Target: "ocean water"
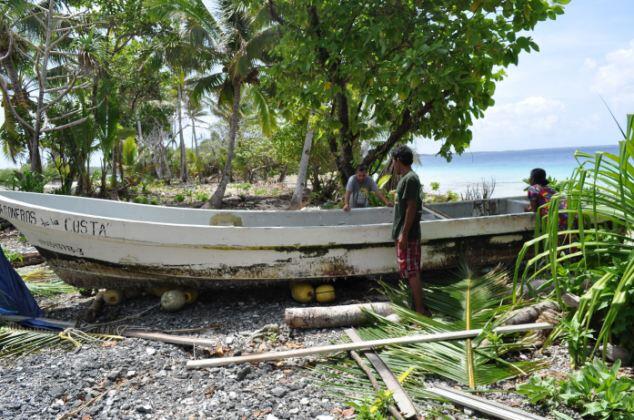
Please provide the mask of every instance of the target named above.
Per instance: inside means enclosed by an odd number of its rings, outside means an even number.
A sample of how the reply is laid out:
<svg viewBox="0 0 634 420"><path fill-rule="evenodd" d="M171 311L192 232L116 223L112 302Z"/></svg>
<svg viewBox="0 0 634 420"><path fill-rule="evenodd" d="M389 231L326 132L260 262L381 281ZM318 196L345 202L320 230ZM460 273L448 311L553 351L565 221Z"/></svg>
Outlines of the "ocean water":
<svg viewBox="0 0 634 420"><path fill-rule="evenodd" d="M440 185L439 191L444 193L450 190L459 193L463 193L467 190L468 186L493 179L495 183L494 197L507 197L525 195L524 189L526 185L522 180L529 177L531 169L538 167L545 169L548 175L558 179L569 178L577 164L574 156L575 150L591 153L598 151L604 151L613 153L618 152L618 145L605 145L603 146L575 147L567 148L490 152L468 152L458 156L454 156L450 163L443 158L433 155L419 155L419 163L414 165L414 169L419 176L426 192L431 190L430 184L437 181Z"/></svg>

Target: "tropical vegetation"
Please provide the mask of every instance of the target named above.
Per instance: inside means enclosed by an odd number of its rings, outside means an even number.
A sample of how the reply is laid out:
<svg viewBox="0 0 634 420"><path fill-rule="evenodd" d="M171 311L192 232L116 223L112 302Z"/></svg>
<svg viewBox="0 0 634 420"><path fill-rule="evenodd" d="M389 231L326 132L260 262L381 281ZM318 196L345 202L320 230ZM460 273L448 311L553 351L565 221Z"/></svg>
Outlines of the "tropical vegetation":
<svg viewBox="0 0 634 420"><path fill-rule="evenodd" d="M634 352L634 342L629 328L634 322L634 244L632 236L634 225L634 116L629 116L618 154L599 152L592 154L578 152L576 156L579 164L569 180L563 183L562 193L551 202L548 215L537 222L535 239L526 243L519 257L515 273L516 299L524 285L537 278L546 280L539 288L544 289L551 288L556 299L563 303L565 294L581 297L577 307L569 312L569 319L562 331L567 338L574 363L579 366L596 356L605 357L610 346L615 344ZM559 211L567 213L567 227L559 227ZM567 200L567 209L559 210L558 201Z"/></svg>
<svg viewBox="0 0 634 420"><path fill-rule="evenodd" d="M496 83L504 78L504 68L517 62L521 53L539 49L528 33L541 21L557 18L567 0L430 1L422 7L410 2L394 4L370 0L343 3L321 0L306 4L289 1L222 0L206 4L199 0L115 0L111 1L55 0L8 0L0 3L0 88L4 118L0 131L0 141L4 154L15 161L28 163L14 187L29 190L41 190L43 184L56 179L56 192L130 199L130 189L156 182L212 182L217 186L208 199L211 205L221 207L229 182L277 178L298 172L301 155L307 155L298 185L311 184L311 199L325 201L338 191L359 162L369 165L372 173L380 172L391 147L421 135L439 142L441 153L447 157L465 150L471 140L470 125L492 104Z"/></svg>

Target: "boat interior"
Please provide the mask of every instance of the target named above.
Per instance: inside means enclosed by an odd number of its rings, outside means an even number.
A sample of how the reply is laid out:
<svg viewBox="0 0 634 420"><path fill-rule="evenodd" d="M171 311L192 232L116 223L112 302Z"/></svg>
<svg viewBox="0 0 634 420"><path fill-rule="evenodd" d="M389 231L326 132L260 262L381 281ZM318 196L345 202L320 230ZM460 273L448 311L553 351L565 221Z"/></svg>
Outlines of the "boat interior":
<svg viewBox="0 0 634 420"><path fill-rule="evenodd" d="M347 212L340 210L306 209L298 211L258 210L213 210L158 206L107 200L58 195L10 191L0 191L0 204L3 198L14 200L27 207L38 206L48 210L66 212L90 216L170 224L209 226L231 226L254 227L283 226L327 226L380 224L392 222L393 209L388 207L357 209ZM427 221L523 213L528 201L523 197L513 197L495 199L429 204L423 208L423 220Z"/></svg>

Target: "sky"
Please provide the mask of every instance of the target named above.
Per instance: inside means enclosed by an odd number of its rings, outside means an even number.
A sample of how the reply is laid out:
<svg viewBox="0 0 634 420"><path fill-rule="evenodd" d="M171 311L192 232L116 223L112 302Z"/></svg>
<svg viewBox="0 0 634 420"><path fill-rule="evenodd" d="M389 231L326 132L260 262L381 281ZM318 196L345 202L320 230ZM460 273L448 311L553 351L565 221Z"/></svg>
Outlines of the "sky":
<svg viewBox="0 0 634 420"><path fill-rule="evenodd" d="M498 84L494 97L496 104L485 112L485 117L475 122L473 129L474 136L469 152L584 146L612 144L619 140L619 131L602 101L603 97L623 126L627 112L634 113L634 0L572 0L558 20L539 23L532 35L541 51L521 55L518 64L507 69L507 78ZM435 154L439 149L439 144L430 140L416 139L415 144L417 152ZM12 166L6 158L0 156L0 167ZM0 112L0 125L3 120L3 112Z"/></svg>

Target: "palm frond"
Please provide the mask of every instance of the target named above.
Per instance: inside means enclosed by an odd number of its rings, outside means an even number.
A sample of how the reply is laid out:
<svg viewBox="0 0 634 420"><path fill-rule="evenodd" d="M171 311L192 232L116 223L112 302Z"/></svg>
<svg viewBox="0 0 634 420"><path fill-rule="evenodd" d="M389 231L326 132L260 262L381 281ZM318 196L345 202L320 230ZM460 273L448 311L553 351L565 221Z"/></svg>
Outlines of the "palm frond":
<svg viewBox="0 0 634 420"><path fill-rule="evenodd" d="M276 127L276 121L274 113L260 89L255 86L251 86L248 90L248 96L252 99L257 111L259 121L262 131L265 135L270 136Z"/></svg>
<svg viewBox="0 0 634 420"><path fill-rule="evenodd" d="M273 27L261 31L248 41L245 48L248 56L251 60L262 59L268 50L269 51L279 37L279 33L277 29Z"/></svg>
<svg viewBox="0 0 634 420"><path fill-rule="evenodd" d="M545 366L543 362L527 361L511 362L502 358L510 352L530 348L532 344L530 340L521 338L505 342L498 339L492 344L494 338L491 330L500 323L503 314L508 313L510 300L509 275L497 269L481 277L477 277L465 269L458 280L442 285L435 285L425 288L427 304L438 317L428 318L409 309L409 290L405 287L394 288L383 284L383 289L392 302L395 313L399 316L399 321L395 322L385 317L370 313L375 321L372 326L359 329L359 333L364 340L382 339L405 335L454 331L470 328L482 328L485 332L473 340L422 343L412 345L387 347L376 351L392 371L398 376L410 370L415 372L403 386L413 398L419 400L432 398L425 390L426 375L437 376L455 381L473 389L532 372ZM319 375L331 378L326 387L332 387L340 392L345 389L345 397L365 398L370 388L365 385L362 371L353 367L348 361L336 360L329 364L320 366L316 370Z"/></svg>
<svg viewBox="0 0 634 420"><path fill-rule="evenodd" d="M60 348L70 350L79 348L84 344L98 344L121 339L123 338L115 335L97 334L90 334L74 329L68 329L61 331L36 330L23 328L14 326L0 326L0 358L8 358L21 356L39 351L48 348Z"/></svg>
<svg viewBox="0 0 634 420"><path fill-rule="evenodd" d="M201 27L205 31L211 36L219 37L222 31L217 21L201 0L174 0L167 2L160 0L157 0L150 2L151 7L159 13L163 14L176 13L180 13L196 21Z"/></svg>
<svg viewBox="0 0 634 420"><path fill-rule="evenodd" d="M207 93L215 92L225 84L227 83L227 78L225 73L219 72L221 73L214 73L196 77L190 79L186 82L191 88L191 95L194 100L198 101Z"/></svg>
<svg viewBox="0 0 634 420"><path fill-rule="evenodd" d="M49 297L58 295L63 294L69 294L76 293L77 289L70 285L65 283L60 280L53 280L55 281L43 282L38 282L26 281L27 287L32 294L37 297Z"/></svg>

